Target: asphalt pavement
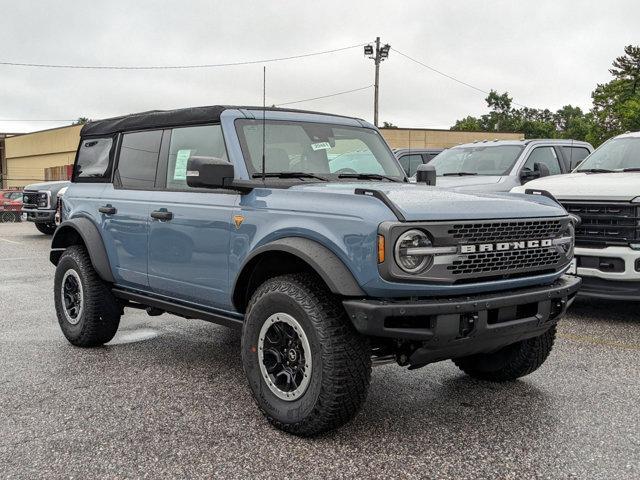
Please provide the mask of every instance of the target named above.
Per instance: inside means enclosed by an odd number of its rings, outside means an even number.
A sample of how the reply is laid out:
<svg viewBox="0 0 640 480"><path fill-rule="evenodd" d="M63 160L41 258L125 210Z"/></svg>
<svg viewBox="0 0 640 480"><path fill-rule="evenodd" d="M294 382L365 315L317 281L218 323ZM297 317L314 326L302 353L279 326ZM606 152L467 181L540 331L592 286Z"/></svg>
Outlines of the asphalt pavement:
<svg viewBox="0 0 640 480"><path fill-rule="evenodd" d="M166 315L151 318L143 312L127 310L114 341L98 349L78 349L67 343L57 325L52 292L54 268L48 261L49 238L39 233L31 223L0 224L0 477L5 478L279 478L360 478L509 479L539 478L640 479L640 304L578 300L560 325L558 339L550 358L536 373L510 384L483 383L464 376L451 362L441 362L412 372L391 364L374 369L369 397L360 414L346 427L314 439L300 439L275 430L263 418L252 401L241 367L238 333L213 324Z"/></svg>

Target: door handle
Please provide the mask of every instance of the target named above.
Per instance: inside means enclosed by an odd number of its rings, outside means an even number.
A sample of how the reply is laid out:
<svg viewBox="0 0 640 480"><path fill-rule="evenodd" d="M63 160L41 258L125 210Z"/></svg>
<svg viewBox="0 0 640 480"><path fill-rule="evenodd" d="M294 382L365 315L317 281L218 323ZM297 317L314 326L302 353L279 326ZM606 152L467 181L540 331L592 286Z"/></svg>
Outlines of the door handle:
<svg viewBox="0 0 640 480"><path fill-rule="evenodd" d="M172 219L173 217L173 213L168 211L165 209L159 209L161 210L152 211L150 215L152 218L157 219L163 221L167 221Z"/></svg>
<svg viewBox="0 0 640 480"><path fill-rule="evenodd" d="M103 214L112 215L117 213L117 209L110 205L108 204L106 205L98 208L98 211Z"/></svg>

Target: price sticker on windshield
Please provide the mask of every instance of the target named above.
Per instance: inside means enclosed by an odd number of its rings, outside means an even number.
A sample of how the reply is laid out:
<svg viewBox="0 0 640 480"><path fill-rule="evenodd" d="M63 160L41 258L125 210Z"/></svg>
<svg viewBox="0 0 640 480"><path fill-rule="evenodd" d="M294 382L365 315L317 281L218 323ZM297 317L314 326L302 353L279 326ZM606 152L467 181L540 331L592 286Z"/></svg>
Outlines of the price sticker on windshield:
<svg viewBox="0 0 640 480"><path fill-rule="evenodd" d="M320 143L315 143L311 144L311 147L313 151L322 150L326 150L331 148L331 146L329 142L318 142Z"/></svg>

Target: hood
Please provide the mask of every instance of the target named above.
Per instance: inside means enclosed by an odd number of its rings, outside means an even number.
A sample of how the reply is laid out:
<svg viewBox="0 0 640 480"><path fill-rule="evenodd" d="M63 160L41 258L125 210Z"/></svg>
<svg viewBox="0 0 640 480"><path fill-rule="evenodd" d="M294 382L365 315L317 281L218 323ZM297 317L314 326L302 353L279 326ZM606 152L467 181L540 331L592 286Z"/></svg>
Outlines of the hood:
<svg viewBox="0 0 640 480"><path fill-rule="evenodd" d="M475 175L473 176L438 176L436 182L439 187L450 188L484 185L492 185L501 182L502 176Z"/></svg>
<svg viewBox="0 0 640 480"><path fill-rule="evenodd" d="M71 183L68 181L53 181L49 182L36 183L28 185L23 189L26 190L32 191L35 190L56 190L65 186L67 186Z"/></svg>
<svg viewBox="0 0 640 480"><path fill-rule="evenodd" d="M440 188L407 183L373 182L360 182L346 183L336 182L334 183L316 183L291 187L291 190L301 190L349 196L355 195L355 189L359 188L379 191L385 194L408 221L424 221L484 219L525 218L566 215L565 210L552 200L539 195L487 194L473 194L453 191Z"/></svg>
<svg viewBox="0 0 640 480"><path fill-rule="evenodd" d="M565 200L588 199L618 201L629 201L636 197L640 196L640 172L622 172L618 173L601 173L597 174L583 173L576 173L547 177L531 181L524 185L511 191L518 192L523 192L527 189L540 189L548 191L557 198Z"/></svg>

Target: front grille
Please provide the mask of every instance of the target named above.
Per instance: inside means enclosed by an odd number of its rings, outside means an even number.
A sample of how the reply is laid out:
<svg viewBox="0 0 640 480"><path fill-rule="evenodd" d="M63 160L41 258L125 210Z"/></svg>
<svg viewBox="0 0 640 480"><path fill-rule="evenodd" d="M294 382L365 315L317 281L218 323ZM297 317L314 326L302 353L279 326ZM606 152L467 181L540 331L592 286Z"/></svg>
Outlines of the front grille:
<svg viewBox="0 0 640 480"><path fill-rule="evenodd" d="M568 212L578 215L582 221L576 229L576 245L597 248L603 248L610 245L627 245L633 242L640 241L640 206L629 203L609 202L579 202L567 201L562 203Z"/></svg>
<svg viewBox="0 0 640 480"><path fill-rule="evenodd" d="M490 241L511 241L533 239L553 238L558 236L562 228L562 221L558 219L547 219L537 220L508 221L500 222L464 223L455 224L448 230L448 234L461 243L478 243Z"/></svg>
<svg viewBox="0 0 640 480"><path fill-rule="evenodd" d="M461 259L453 261L447 268L453 276L476 274L481 274L486 275L496 273L515 271L526 271L545 270L556 266L561 259L558 250L554 247L547 247L522 250L507 251L495 252L486 252L467 255Z"/></svg>

